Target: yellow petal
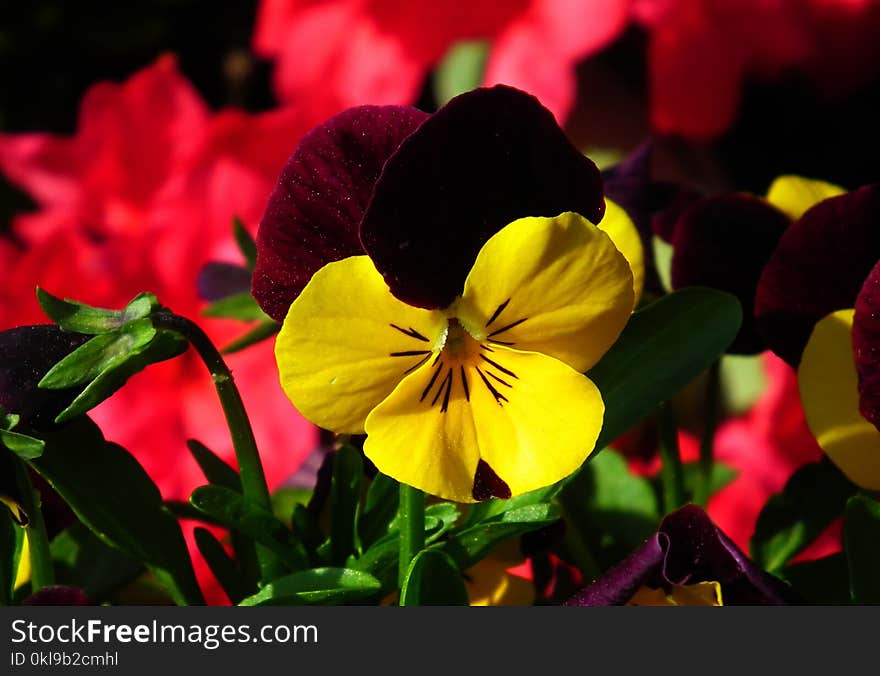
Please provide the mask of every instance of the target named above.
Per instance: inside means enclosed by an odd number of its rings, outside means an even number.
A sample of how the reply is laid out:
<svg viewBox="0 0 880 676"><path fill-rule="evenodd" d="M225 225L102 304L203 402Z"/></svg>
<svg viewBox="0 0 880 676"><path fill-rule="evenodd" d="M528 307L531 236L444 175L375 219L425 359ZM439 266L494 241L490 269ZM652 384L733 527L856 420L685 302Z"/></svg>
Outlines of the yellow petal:
<svg viewBox="0 0 880 676"><path fill-rule="evenodd" d="M479 455L472 413L464 392L460 371L448 360L440 359L422 366L404 379L384 401L374 408L366 420L367 438L364 445L364 452L380 471L400 482L416 487L430 494L458 502L473 502L472 491Z"/></svg>
<svg viewBox="0 0 880 676"><path fill-rule="evenodd" d="M630 266L633 277L634 301L633 307L637 305L642 293L644 284L644 251L640 235L634 224L623 208L606 198L606 212L598 227L609 236L619 251L623 254Z"/></svg>
<svg viewBox="0 0 880 676"><path fill-rule="evenodd" d="M509 563L497 559L490 554L464 573L470 605L475 606L526 606L533 605L535 600L535 592L533 583L521 577L508 573Z"/></svg>
<svg viewBox="0 0 880 676"><path fill-rule="evenodd" d="M627 604L633 606L723 606L720 583L712 581L713 582L702 582L691 585L674 585L668 593L662 589L656 589L645 586L640 587Z"/></svg>
<svg viewBox="0 0 880 676"><path fill-rule="evenodd" d="M880 491L880 432L859 413L858 382L851 342L852 325L854 310L848 309L830 314L817 323L805 348L798 371L799 390L807 421L811 431L825 452L850 480L862 487Z"/></svg>
<svg viewBox="0 0 880 676"><path fill-rule="evenodd" d="M542 354L524 352L496 346L491 354L484 355L472 389L471 400L481 457L510 488L513 496L549 485L566 477L579 467L593 450L603 423L604 407L600 392L587 377L560 361ZM497 401L495 391L504 398Z"/></svg>
<svg viewBox="0 0 880 676"><path fill-rule="evenodd" d="M29 542L27 535L25 533L22 544L16 577L13 585L13 589L17 589L29 582L31 574Z"/></svg>
<svg viewBox="0 0 880 676"><path fill-rule="evenodd" d="M845 190L839 186L823 181L810 179L793 175L784 175L775 179L767 192L767 200L794 220L798 219L810 208L819 202L831 197L844 194Z"/></svg>
<svg viewBox="0 0 880 676"><path fill-rule="evenodd" d="M576 470L593 449L602 425L604 408L600 393L590 380L560 361L540 354L517 351L498 346L487 349L466 336L454 351L448 345L433 364L426 364L410 375L367 417L365 453L383 473L434 495L460 502L473 502L473 488L478 463L482 458L515 495L555 483Z"/></svg>
<svg viewBox="0 0 880 676"><path fill-rule="evenodd" d="M452 310L475 338L556 357L579 371L585 371L597 362L617 338L633 308L633 279L629 264L606 234L577 214L567 213L554 218L529 217L517 220L490 238L482 248L466 281L463 297Z"/></svg>
<svg viewBox="0 0 880 676"><path fill-rule="evenodd" d="M317 425L341 433L362 433L367 414L392 391L399 382L422 362L430 363L431 352L440 346L447 322L441 312L412 308L393 297L368 256L357 256L328 264L319 270L292 305L277 338L275 350L282 386L288 397L301 414Z"/></svg>

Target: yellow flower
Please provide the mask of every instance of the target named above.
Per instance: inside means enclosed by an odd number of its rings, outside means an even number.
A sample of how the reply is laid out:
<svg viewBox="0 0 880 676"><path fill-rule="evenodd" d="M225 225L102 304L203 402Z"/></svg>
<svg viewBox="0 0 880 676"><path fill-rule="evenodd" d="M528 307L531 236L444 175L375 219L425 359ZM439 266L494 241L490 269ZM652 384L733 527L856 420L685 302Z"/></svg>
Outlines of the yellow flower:
<svg viewBox="0 0 880 676"><path fill-rule="evenodd" d="M583 373L596 363L618 336L634 307L633 275L627 261L606 233L579 215L570 212L553 218L528 217L517 220L493 235L480 250L459 297L443 310L428 310L407 305L393 296L368 256L354 256L322 267L291 306L276 342L276 353L282 386L295 407L312 422L338 433L367 433L364 452L384 474L432 494L459 502L516 495L559 481L579 467L593 449L602 426L604 407L600 391Z"/></svg>

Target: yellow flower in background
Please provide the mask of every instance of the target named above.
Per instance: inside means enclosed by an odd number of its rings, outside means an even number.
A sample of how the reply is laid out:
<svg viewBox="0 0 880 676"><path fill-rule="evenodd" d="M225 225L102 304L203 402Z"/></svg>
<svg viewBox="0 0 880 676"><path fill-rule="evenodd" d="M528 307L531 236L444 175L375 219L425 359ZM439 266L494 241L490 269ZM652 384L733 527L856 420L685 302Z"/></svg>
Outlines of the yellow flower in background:
<svg viewBox="0 0 880 676"><path fill-rule="evenodd" d="M775 179L769 188L766 196L766 200L779 209L794 221L798 219L810 208L828 198L844 194L846 190L840 186L825 181L793 175L781 175Z"/></svg>
<svg viewBox="0 0 880 676"><path fill-rule="evenodd" d="M860 397L858 377L852 344L854 309L846 309L829 314L817 323L804 350L798 370L798 384L807 422L818 443L829 457L849 479L858 485L873 490L880 490L880 431L860 412Z"/></svg>
<svg viewBox="0 0 880 676"><path fill-rule="evenodd" d="M516 495L559 481L579 467L593 449L602 426L604 407L599 391L583 373L593 366L618 337L634 307L633 272L611 237L578 214L568 213L553 218L523 217L500 230L481 247L459 297L442 311L412 307L393 296L369 256L355 256L323 266L290 307L275 345L283 389L297 409L315 424L339 433L367 433L364 452L384 474L434 495L460 502Z"/></svg>
<svg viewBox="0 0 880 676"><path fill-rule="evenodd" d="M706 581L693 584L672 585L669 591L663 589L646 586L642 586L625 605L632 606L722 606L722 591L719 582Z"/></svg>

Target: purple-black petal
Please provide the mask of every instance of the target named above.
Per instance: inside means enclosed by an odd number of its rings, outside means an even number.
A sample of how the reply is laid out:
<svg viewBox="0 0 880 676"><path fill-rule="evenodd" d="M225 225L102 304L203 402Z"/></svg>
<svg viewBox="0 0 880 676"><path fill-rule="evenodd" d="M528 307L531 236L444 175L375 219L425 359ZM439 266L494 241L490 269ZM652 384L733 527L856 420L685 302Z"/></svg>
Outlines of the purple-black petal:
<svg viewBox="0 0 880 676"><path fill-rule="evenodd" d="M22 605L29 606L86 606L91 605L89 598L82 589L75 587L57 585L46 587L31 595L22 600Z"/></svg>
<svg viewBox="0 0 880 676"><path fill-rule="evenodd" d="M54 418L72 401L81 389L53 390L40 389L36 386L52 366L85 342L88 337L64 331L53 325L35 325L14 328L0 333L0 404L6 412L20 416L20 426L34 430L54 425Z"/></svg>
<svg viewBox="0 0 880 676"><path fill-rule="evenodd" d="M662 578L667 584L691 584L707 581L716 581L721 585L723 602L727 605L781 605L794 602L796 597L787 585L758 567L717 527L704 510L695 505L687 505L665 516L658 531L669 538L669 544L661 572Z"/></svg>
<svg viewBox="0 0 880 676"><path fill-rule="evenodd" d="M212 261L205 264L199 271L197 279L197 290L200 298L207 301L214 301L244 292L250 289L252 274L246 267L233 263Z"/></svg>
<svg viewBox="0 0 880 676"><path fill-rule="evenodd" d="M657 588L717 581L722 587L722 598L725 605L779 605L799 602L797 596L786 584L762 570L745 556L736 546L712 521L703 509L695 505L687 505L664 517L658 532L619 564L569 599L565 605L626 605L642 585Z"/></svg>
<svg viewBox="0 0 880 676"><path fill-rule="evenodd" d="M810 209L786 230L764 269L758 285L755 310L758 327L772 350L793 366L797 365L815 324L827 314L841 309L852 308L865 280L880 257L880 185L872 185L821 202Z"/></svg>
<svg viewBox="0 0 880 676"><path fill-rule="evenodd" d="M387 158L429 115L409 106L362 106L345 110L306 134L288 161L270 198L257 234L257 260L252 283L252 293L264 311L279 322L284 319L290 305L317 270L327 263L363 253L358 230L376 181Z"/></svg>
<svg viewBox="0 0 880 676"><path fill-rule="evenodd" d="M765 349L764 340L757 330L754 313L756 287L762 271L789 223L789 218L782 212L761 198L745 194L731 194L703 199L684 211L675 226L673 240L674 250L671 266L671 279L673 288L677 289L689 286L705 286L729 292L739 298L743 311L743 323L737 336L728 351L737 354L754 354Z"/></svg>
<svg viewBox="0 0 880 676"><path fill-rule="evenodd" d="M641 546L620 563L610 569L602 576L567 600L565 606L598 606L625 605L644 584L649 584L656 576L661 567L665 554L665 535L657 533L652 536Z"/></svg>
<svg viewBox="0 0 880 676"><path fill-rule="evenodd" d="M657 182L651 180L651 161L653 145L650 140L642 143L619 163L603 171L602 175L605 195L624 209L633 222L641 238L645 257L645 288L652 293L662 295L663 291L654 260L654 250L651 244L652 234L651 222L653 212L660 208L665 193Z"/></svg>
<svg viewBox="0 0 880 676"><path fill-rule="evenodd" d="M532 96L504 85L470 91L451 100L402 143L385 165L361 225L361 241L394 295L406 303L423 308L446 308L463 290L464 282L480 248L492 235L511 222L524 216L554 216L569 210L598 223L605 210L599 169L570 143L550 112Z"/></svg>
<svg viewBox="0 0 880 676"><path fill-rule="evenodd" d="M858 380L860 414L880 430L880 261L868 275L856 300L852 332L852 344Z"/></svg>

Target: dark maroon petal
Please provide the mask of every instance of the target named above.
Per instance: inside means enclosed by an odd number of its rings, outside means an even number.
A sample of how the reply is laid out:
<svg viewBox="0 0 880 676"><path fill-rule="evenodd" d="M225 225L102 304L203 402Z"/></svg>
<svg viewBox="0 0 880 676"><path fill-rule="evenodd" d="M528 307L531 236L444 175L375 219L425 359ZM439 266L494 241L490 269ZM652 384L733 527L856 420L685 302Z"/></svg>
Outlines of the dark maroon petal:
<svg viewBox="0 0 880 676"><path fill-rule="evenodd" d="M46 587L22 600L22 605L31 606L85 606L90 605L90 600L83 590L75 587L57 585Z"/></svg>
<svg viewBox="0 0 880 676"><path fill-rule="evenodd" d="M651 207L650 191L651 179L651 162L653 145L649 140L641 144L617 164L601 172L605 195L623 208L637 226L644 239L650 236L650 232L642 230L642 225L649 224Z"/></svg>
<svg viewBox="0 0 880 676"><path fill-rule="evenodd" d="M728 351L739 354L753 354L765 350L765 344L757 329L754 318L755 291L762 271L789 223L789 219L785 214L762 199L747 194L731 194L701 200L683 212L675 227L673 242L674 250L671 267L671 279L673 288L677 289L689 286L705 286L729 292L738 297L743 309L743 321L740 331Z"/></svg>
<svg viewBox="0 0 880 676"><path fill-rule="evenodd" d="M484 241L510 222L525 216L554 216L569 210L598 223L605 211L599 170L569 142L551 114L534 97L510 87L498 86L471 91L451 100L399 146L382 171L361 227L361 241L396 297L412 305L428 308L446 307L460 294L466 277Z"/></svg>
<svg viewBox="0 0 880 676"><path fill-rule="evenodd" d="M704 194L692 187L669 182L661 182L654 188L658 204L652 217L651 224L652 233L667 243L672 244L677 224L683 213L694 204L704 198Z"/></svg>
<svg viewBox="0 0 880 676"><path fill-rule="evenodd" d="M880 262L870 272L856 300L852 334L852 342L858 379L858 386L860 398L860 413L880 430Z"/></svg>
<svg viewBox="0 0 880 676"><path fill-rule="evenodd" d="M852 308L866 278L880 257L880 186L872 185L847 194L825 200L812 208L787 229L761 275L756 296L756 317L758 326L771 350L796 367L815 324L826 315L839 309Z"/></svg>
<svg viewBox="0 0 880 676"><path fill-rule="evenodd" d="M197 279L197 289L199 297L208 301L214 301L249 290L251 283L251 272L243 266L225 262L207 262L199 271Z"/></svg>
<svg viewBox="0 0 880 676"><path fill-rule="evenodd" d="M658 533L654 535L619 564L611 568L601 577L583 589L565 602L566 606L605 606L626 604L643 585L654 581L664 559L666 544L666 536Z"/></svg>
<svg viewBox="0 0 880 676"><path fill-rule="evenodd" d="M65 390L46 390L37 388L37 384L53 365L85 342L88 337L63 331L54 325L34 325L14 328L0 333L0 404L7 413L17 414L21 417L20 426L32 428L39 428L52 425L56 415L68 405L80 390L76 388Z"/></svg>
<svg viewBox="0 0 880 676"><path fill-rule="evenodd" d="M662 580L668 584L692 584L712 580L721 584L722 598L725 605L777 605L791 603L797 600L790 588L781 581L765 572L745 556L727 536L722 533L703 510L695 505L687 505L665 516L658 531L670 539L662 569Z"/></svg>
<svg viewBox="0 0 880 676"><path fill-rule="evenodd" d="M491 498L508 499L511 497L511 491L509 487L485 461L480 459L476 469L472 491L473 498L477 501L483 501Z"/></svg>
<svg viewBox="0 0 880 676"><path fill-rule="evenodd" d="M363 253L359 240L358 229L378 177L386 160L402 141L429 116L425 113L408 106L363 106L346 110L306 134L288 161L270 198L257 234L257 262L251 289L259 304L274 319L282 322L290 305L315 272L328 262Z"/></svg>

